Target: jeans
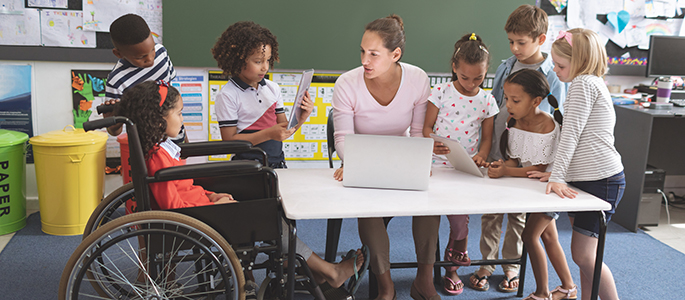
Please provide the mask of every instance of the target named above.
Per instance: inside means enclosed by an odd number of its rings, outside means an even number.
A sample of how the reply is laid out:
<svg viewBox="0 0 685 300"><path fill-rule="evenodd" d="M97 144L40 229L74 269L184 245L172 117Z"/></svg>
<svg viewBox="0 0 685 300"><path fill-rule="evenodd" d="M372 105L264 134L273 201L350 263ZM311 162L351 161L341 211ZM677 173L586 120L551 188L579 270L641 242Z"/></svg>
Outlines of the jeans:
<svg viewBox="0 0 685 300"><path fill-rule="evenodd" d="M569 182L570 185L595 196L611 204L611 209L604 212L606 216L606 221L609 222L623 195L626 186L625 179L625 175L622 170L620 173L607 178L594 181L587 181ZM576 212L574 213L569 213L569 217L574 217L573 229L582 234L592 237L599 237L600 220L597 217L596 212Z"/></svg>

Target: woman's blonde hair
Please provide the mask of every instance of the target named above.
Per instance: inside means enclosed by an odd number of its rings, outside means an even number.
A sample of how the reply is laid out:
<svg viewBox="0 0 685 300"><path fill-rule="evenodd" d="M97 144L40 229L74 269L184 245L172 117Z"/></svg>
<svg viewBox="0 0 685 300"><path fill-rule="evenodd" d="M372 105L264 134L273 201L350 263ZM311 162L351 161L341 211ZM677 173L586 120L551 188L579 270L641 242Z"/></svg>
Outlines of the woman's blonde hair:
<svg viewBox="0 0 685 300"><path fill-rule="evenodd" d="M556 55L562 58L568 59L570 63L569 77L574 78L579 75L594 75L600 77L604 76L608 69L607 62L607 56L605 47L601 44L598 36L594 31L582 28L576 28L567 31L572 35L571 45L565 38L557 39L552 45L552 52Z"/></svg>

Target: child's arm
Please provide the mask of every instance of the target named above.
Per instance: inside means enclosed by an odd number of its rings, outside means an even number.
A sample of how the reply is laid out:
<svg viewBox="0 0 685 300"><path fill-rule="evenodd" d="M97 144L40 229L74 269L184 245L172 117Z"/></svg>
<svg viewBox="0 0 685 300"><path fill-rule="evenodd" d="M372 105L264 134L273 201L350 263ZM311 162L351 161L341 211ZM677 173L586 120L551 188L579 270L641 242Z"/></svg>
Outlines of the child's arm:
<svg viewBox="0 0 685 300"><path fill-rule="evenodd" d="M535 165L527 167L518 167L518 162L514 159L509 159L505 161L500 160L491 162L488 169L488 176L491 178L497 178L506 176L515 177L528 177L527 173L531 171L536 171L543 172L547 169L547 165Z"/></svg>
<svg viewBox="0 0 685 300"><path fill-rule="evenodd" d="M237 133L237 127L233 126L226 126L220 128L222 140L226 141L233 140L243 140L248 141L255 145L271 140L283 141L292 135L295 131L295 128L287 129L287 119L284 113L276 114L278 124L266 129L261 130L257 132L244 134L242 133Z"/></svg>
<svg viewBox="0 0 685 300"><path fill-rule="evenodd" d="M423 126L423 136L430 138L430 136L433 132L433 128L438 116L439 110L433 103L429 101L427 105L426 114ZM449 148L441 143L434 140L434 145L433 152L436 154L446 154L450 152Z"/></svg>
<svg viewBox="0 0 685 300"><path fill-rule="evenodd" d="M481 124L481 137L479 150L477 154L473 156L473 160L478 166L487 167L487 163L486 161L492 147L492 143L494 122L494 117L485 118Z"/></svg>

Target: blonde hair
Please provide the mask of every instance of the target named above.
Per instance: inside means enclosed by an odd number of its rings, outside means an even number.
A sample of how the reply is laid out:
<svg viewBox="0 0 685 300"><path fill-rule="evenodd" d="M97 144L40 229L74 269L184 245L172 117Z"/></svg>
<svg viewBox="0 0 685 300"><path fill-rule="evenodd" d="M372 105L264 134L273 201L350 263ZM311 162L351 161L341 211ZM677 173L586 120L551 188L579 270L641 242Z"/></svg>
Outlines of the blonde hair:
<svg viewBox="0 0 685 300"><path fill-rule="evenodd" d="M565 38L557 39L552 45L552 53L562 58L568 59L570 63L569 77L572 79L580 75L594 75L600 77L604 76L608 70L607 61L607 55L605 47L601 44L598 36L594 31L582 28L577 28L566 31L572 35L572 41L570 45Z"/></svg>

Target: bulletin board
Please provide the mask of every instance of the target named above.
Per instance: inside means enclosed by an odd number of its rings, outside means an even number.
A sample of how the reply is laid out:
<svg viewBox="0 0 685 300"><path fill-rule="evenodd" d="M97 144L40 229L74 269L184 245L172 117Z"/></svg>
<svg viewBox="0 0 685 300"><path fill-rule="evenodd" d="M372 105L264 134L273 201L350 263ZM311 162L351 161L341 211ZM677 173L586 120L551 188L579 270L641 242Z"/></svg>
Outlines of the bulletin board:
<svg viewBox="0 0 685 300"><path fill-rule="evenodd" d="M624 66L646 66L647 62L650 35L685 35L683 28L683 11L681 6L685 6L685 2L676 0L605 0L601 1L591 0L538 0L537 4L550 16L550 27L554 26L554 21L561 17L567 28L575 28L579 27L591 29L598 33L605 43L611 69L617 69ZM614 75L644 75L645 71L632 72L628 69L623 69L629 73L623 73L609 72ZM557 29L550 38L548 32L548 39L553 41L558 33Z"/></svg>
<svg viewBox="0 0 685 300"><path fill-rule="evenodd" d="M341 73L314 73L309 91L314 104L314 110L308 119L295 134L283 142L283 149L286 160L309 161L315 161L328 160L327 143L327 124L328 116L332 108L331 103L335 81ZM208 136L210 141L217 141L222 139L214 107L216 96L228 79L221 71L209 71L208 81L209 89L209 117ZM290 116L291 111L297 89L302 73L298 72L269 72L265 77L279 84L284 102L286 116ZM218 155L207 158L211 161L230 160L230 155ZM337 154L333 159L338 160Z"/></svg>

